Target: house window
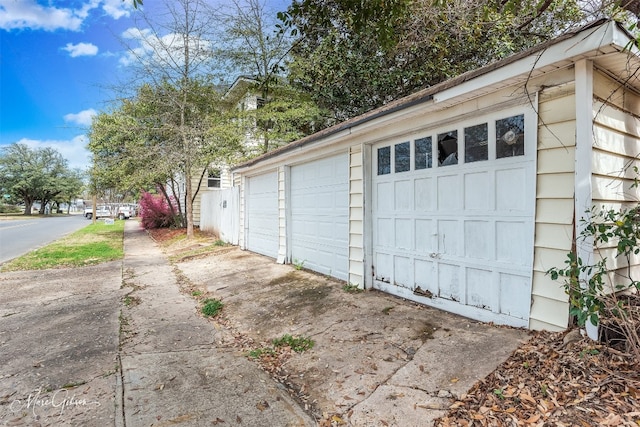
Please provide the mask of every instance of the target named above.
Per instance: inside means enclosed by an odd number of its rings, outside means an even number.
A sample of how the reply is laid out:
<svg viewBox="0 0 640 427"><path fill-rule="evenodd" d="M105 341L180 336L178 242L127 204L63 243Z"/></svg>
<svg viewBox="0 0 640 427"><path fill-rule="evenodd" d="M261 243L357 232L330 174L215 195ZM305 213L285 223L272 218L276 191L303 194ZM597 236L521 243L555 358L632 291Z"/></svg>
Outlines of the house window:
<svg viewBox="0 0 640 427"><path fill-rule="evenodd" d="M388 145L387 147L378 148L377 163L378 170L376 174L381 175L389 174L391 172L390 165L391 167L390 148Z"/></svg>
<svg viewBox="0 0 640 427"><path fill-rule="evenodd" d="M441 134L438 134L438 161L440 166L454 165L458 163L457 150L458 152L458 142L457 129L456 131L452 131Z"/></svg>
<svg viewBox="0 0 640 427"><path fill-rule="evenodd" d="M395 145L395 173L401 172L410 171L410 142L404 142Z"/></svg>
<svg viewBox="0 0 640 427"><path fill-rule="evenodd" d="M496 123L496 154L497 158L503 158L524 155L524 115L519 115L495 121Z"/></svg>
<svg viewBox="0 0 640 427"><path fill-rule="evenodd" d="M207 187L210 188L220 188L221 186L221 173L219 169L210 169L208 172Z"/></svg>
<svg viewBox="0 0 640 427"><path fill-rule="evenodd" d="M415 170L431 168L432 166L432 137L427 137L423 138L417 139L414 142L414 149L415 153L414 166Z"/></svg>
<svg viewBox="0 0 640 427"><path fill-rule="evenodd" d="M475 162L488 159L488 124L483 124L465 128L464 130L465 152L465 163Z"/></svg>

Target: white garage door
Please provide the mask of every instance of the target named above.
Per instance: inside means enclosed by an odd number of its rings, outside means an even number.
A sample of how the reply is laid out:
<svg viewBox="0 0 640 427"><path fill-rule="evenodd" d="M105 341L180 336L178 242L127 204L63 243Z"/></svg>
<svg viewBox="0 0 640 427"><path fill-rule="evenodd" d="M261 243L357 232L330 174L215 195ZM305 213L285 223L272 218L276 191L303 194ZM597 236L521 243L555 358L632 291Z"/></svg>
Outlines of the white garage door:
<svg viewBox="0 0 640 427"><path fill-rule="evenodd" d="M291 256L293 262L303 262L304 267L344 280L348 279L348 159L347 152L339 155L291 167Z"/></svg>
<svg viewBox="0 0 640 427"><path fill-rule="evenodd" d="M277 258L279 246L279 221L278 198L278 186L277 171L247 178L246 197L245 195L247 216L245 227L247 249L270 257Z"/></svg>
<svg viewBox="0 0 640 427"><path fill-rule="evenodd" d="M395 141L374 146L372 160L373 192L373 210L372 214L374 287L401 296L476 319L520 326L527 326L531 297L535 188L534 150L525 145L524 115L512 115L436 130L406 141Z"/></svg>

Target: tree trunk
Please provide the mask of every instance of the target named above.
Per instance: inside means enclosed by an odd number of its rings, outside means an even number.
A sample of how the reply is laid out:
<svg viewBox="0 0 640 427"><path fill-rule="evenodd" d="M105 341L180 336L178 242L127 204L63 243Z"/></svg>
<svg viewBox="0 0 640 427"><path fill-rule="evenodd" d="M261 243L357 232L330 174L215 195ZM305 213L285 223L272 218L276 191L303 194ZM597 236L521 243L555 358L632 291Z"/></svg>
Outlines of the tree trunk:
<svg viewBox="0 0 640 427"><path fill-rule="evenodd" d="M25 209L23 215L28 216L32 215L31 211L33 206L33 200L31 200L26 198L24 199L25 205Z"/></svg>
<svg viewBox="0 0 640 427"><path fill-rule="evenodd" d="M186 178L186 205L187 227L187 238L194 238L193 213L193 202L191 198L192 192L192 188L191 175L190 170Z"/></svg>

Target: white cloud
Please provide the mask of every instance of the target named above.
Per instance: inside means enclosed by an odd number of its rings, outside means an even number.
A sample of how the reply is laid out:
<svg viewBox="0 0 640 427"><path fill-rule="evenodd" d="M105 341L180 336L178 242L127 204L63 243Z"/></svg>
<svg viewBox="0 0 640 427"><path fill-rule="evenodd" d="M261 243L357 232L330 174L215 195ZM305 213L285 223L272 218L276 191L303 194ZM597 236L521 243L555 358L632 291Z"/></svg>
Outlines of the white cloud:
<svg viewBox="0 0 640 427"><path fill-rule="evenodd" d="M70 140L36 140L24 138L16 142L19 143L24 144L33 149L48 147L56 149L68 162L69 168L78 168L85 171L90 165L91 161L91 155L87 148L88 138L84 135L79 135Z"/></svg>
<svg viewBox="0 0 640 427"><path fill-rule="evenodd" d="M98 47L90 43L81 43L75 44L69 43L62 49L70 53L70 57L87 56L95 56L98 52Z"/></svg>
<svg viewBox="0 0 640 427"><path fill-rule="evenodd" d="M131 28L122 33L123 39L131 40L132 45L129 47L129 51L119 61L121 65L128 66L139 62L150 64L180 63L183 52L184 40L182 35L173 33L165 35L160 37L148 29ZM210 41L193 37L189 40L190 44L190 60L192 64L203 61L210 57L210 53L212 45Z"/></svg>
<svg viewBox="0 0 640 427"><path fill-rule="evenodd" d="M81 8L77 9L49 7L38 4L36 0L0 0L0 29L10 30L15 29L40 29L50 31L60 29L76 31L79 30L83 22L87 17L90 10L93 9L99 5L99 0L92 0Z"/></svg>
<svg viewBox="0 0 640 427"><path fill-rule="evenodd" d="M93 116L97 115L97 111L93 109L89 109L73 114L75 113L66 114L64 117L65 122L77 124L83 126L87 126L87 127L91 125Z"/></svg>
<svg viewBox="0 0 640 427"><path fill-rule="evenodd" d="M48 31L63 30L79 31L90 11L102 6L102 10L113 19L118 19L125 16L129 16L134 4L129 0L89 0L79 8L60 7L50 6L53 2L44 2L47 4L39 4L37 0L0 0L0 29L8 30L21 29L44 30Z"/></svg>
<svg viewBox="0 0 640 427"><path fill-rule="evenodd" d="M134 3L130 0L104 0L103 9L108 15L114 19L118 19L124 16L129 17Z"/></svg>

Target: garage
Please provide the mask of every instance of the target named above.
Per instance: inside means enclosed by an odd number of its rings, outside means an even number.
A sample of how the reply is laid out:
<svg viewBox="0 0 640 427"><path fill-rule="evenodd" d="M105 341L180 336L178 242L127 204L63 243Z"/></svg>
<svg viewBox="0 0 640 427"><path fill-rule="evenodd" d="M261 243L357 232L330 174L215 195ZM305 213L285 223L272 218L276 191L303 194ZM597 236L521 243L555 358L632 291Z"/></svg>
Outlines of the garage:
<svg viewBox="0 0 640 427"><path fill-rule="evenodd" d="M245 232L247 249L270 257L277 258L279 246L278 176L277 171L247 177L245 194L246 211Z"/></svg>
<svg viewBox="0 0 640 427"><path fill-rule="evenodd" d="M291 233L290 258L294 264L301 264L306 268L344 280L348 280L348 207L348 158L347 153L336 155L294 166L290 168Z"/></svg>
<svg viewBox="0 0 640 427"><path fill-rule="evenodd" d="M532 279L535 184L535 145L524 143L536 135L525 135L525 117L523 113L506 112L497 115L450 125L404 139L375 144L372 154L372 240L373 286L384 291L474 318L525 327L528 322Z"/></svg>

